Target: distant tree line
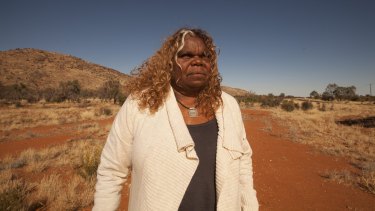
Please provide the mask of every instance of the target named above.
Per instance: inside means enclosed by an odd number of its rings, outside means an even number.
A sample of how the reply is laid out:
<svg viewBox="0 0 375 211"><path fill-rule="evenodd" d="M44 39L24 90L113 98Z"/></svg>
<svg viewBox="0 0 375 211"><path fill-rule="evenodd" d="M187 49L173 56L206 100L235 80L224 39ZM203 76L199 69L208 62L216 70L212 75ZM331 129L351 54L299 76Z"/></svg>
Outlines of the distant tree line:
<svg viewBox="0 0 375 211"><path fill-rule="evenodd" d="M259 95L253 94L245 96L235 96L235 97L240 104L242 103L246 104L261 103L259 104L263 107L276 107L280 105L283 100L287 97L288 98L293 98L293 96L286 96L284 95L286 94L282 93L278 96L276 96L270 93L271 94L265 95Z"/></svg>
<svg viewBox="0 0 375 211"><path fill-rule="evenodd" d="M58 88L47 88L40 90L36 90L29 87L22 83L9 85L4 85L0 83L0 97L3 101L12 102L18 102L22 100L26 100L30 103L34 103L39 101L43 99L48 102L62 102L66 101L73 102L79 102L83 99L94 98L98 98L104 101L111 101L115 104L121 104L125 101L126 97L124 93L118 80L109 80L104 83L96 90L82 89L82 88L78 80L71 80L73 81L60 82Z"/></svg>
<svg viewBox="0 0 375 211"><path fill-rule="evenodd" d="M325 101L331 101L336 100L341 101L345 100L354 101L370 101L375 102L375 97L367 95L365 96L360 96L356 94L356 86L341 87L334 83L332 84L328 84L324 92L320 94L315 90L310 93L310 99L306 99L300 104L293 101L296 97L282 93L280 95L276 96L272 94L264 95L259 95L253 94L245 96L235 96L236 100L241 104L247 105L251 105L255 103L259 103L263 107L267 108L274 107L279 107L287 111L291 111L300 109L305 111L313 108L312 99L319 99ZM333 102L330 108L327 108L326 102L322 102L317 101L316 103L317 109L321 111L325 111L328 109L333 110Z"/></svg>
<svg viewBox="0 0 375 211"><path fill-rule="evenodd" d="M308 100L305 101L300 104L292 100L296 97L289 95L287 96L283 93L279 94L281 95L276 96L272 94L264 95L255 95L255 94L247 96L235 96L235 97L240 104L250 105L254 103L260 103L261 107L268 108L280 107L284 110L289 111L297 110L301 109L305 111L313 108L313 103Z"/></svg>
<svg viewBox="0 0 375 211"><path fill-rule="evenodd" d="M356 94L356 87L354 86L347 86L349 87L339 86L334 83L333 83L328 84L324 92L321 94L316 91L315 90L310 93L310 98L323 100L328 101L338 100L339 101L345 100L350 101L375 101L375 97L373 96L368 95L364 96L360 96Z"/></svg>

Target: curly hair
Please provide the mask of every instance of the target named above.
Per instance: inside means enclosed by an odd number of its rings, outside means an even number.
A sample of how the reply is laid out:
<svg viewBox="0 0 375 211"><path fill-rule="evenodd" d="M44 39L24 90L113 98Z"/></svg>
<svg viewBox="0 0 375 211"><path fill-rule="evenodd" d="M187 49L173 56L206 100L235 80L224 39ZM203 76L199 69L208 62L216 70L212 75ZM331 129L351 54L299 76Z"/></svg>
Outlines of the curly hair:
<svg viewBox="0 0 375 211"><path fill-rule="evenodd" d="M217 63L217 57L216 48L210 35L202 29L192 28L181 28L166 39L159 50L154 55L149 58L138 67L131 71L133 77L127 87L132 97L136 99L141 110L148 109L151 114L155 113L163 104L170 90L170 85L172 76L173 66L172 59L176 59L177 52L183 47L184 35L187 32L202 39L211 55L210 60L211 68L211 72L207 86L201 91L197 97L197 104L205 116L209 117L214 115L216 110L222 105L220 84L222 79L219 73Z"/></svg>

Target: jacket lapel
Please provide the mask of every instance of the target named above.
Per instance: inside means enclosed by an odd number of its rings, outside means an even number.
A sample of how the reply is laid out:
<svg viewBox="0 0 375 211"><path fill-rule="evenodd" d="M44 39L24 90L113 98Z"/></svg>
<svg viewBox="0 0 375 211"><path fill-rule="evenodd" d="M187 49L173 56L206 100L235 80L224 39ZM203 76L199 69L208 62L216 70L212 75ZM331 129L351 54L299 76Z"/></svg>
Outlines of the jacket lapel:
<svg viewBox="0 0 375 211"><path fill-rule="evenodd" d="M197 155L194 149L195 144L189 132L177 103L174 93L171 87L167 98L165 103L166 105L166 109L170 124L175 139L178 152L186 151L186 157L190 159L198 159Z"/></svg>
<svg viewBox="0 0 375 211"><path fill-rule="evenodd" d="M223 97L223 106L220 107L215 114L218 123L219 131L218 136L218 140L216 160L216 189L218 200L220 199L220 194L223 188L226 178L228 172L229 166L233 160L240 158L243 152L243 149L241 141L243 137L239 129L243 126L235 124L242 120L235 119L232 112L227 107L225 99Z"/></svg>
<svg viewBox="0 0 375 211"><path fill-rule="evenodd" d="M236 119L235 113L231 110L223 108L222 111L222 118L223 124L222 122L223 130L223 140L222 147L228 150L229 154L231 155L232 159L237 159L242 156L243 151L242 142L243 136L242 138L243 134L241 131L242 127L242 119Z"/></svg>
<svg viewBox="0 0 375 211"><path fill-rule="evenodd" d="M218 131L218 135L216 159L216 174L215 178L216 182L216 189L218 200L223 187L229 166L232 160L239 159L243 153L243 149L241 141L243 137L239 129L242 125L237 125L240 120L236 119L233 115L232 112L225 108L225 99L223 99L223 105L216 111L215 116L217 120L219 130ZM198 160L198 157L194 149L195 144L187 128L179 108L174 94L171 87L165 103L167 113L172 131L175 139L178 152L185 151L187 159L194 159Z"/></svg>

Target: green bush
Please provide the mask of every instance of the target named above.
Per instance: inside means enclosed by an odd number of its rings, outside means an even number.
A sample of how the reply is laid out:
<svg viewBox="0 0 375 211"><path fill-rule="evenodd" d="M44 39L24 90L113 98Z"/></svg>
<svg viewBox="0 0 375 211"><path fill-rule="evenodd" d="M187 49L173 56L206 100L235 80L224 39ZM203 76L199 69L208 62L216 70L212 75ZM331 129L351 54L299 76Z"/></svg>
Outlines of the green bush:
<svg viewBox="0 0 375 211"><path fill-rule="evenodd" d="M284 100L281 105L281 108L286 111L291 112L295 109L295 105L293 101Z"/></svg>
<svg viewBox="0 0 375 211"><path fill-rule="evenodd" d="M301 106L302 110L307 111L307 110L311 110L313 108L313 104L309 101L306 101L302 102Z"/></svg>
<svg viewBox="0 0 375 211"><path fill-rule="evenodd" d="M262 99L261 100L261 106L264 107L275 107L279 106L282 100L282 98L276 97L272 95L268 95L268 96Z"/></svg>

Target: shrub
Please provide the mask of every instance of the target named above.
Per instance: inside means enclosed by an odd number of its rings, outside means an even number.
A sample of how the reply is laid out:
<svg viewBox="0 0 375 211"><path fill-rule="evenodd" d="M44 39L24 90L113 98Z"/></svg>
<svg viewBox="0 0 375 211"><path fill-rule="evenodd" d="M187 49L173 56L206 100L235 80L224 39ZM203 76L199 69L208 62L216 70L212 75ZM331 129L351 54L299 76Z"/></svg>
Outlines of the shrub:
<svg viewBox="0 0 375 211"><path fill-rule="evenodd" d="M120 99L118 99L121 92L120 90L121 86L120 82L118 80L114 80L113 79L106 81L98 90L100 98L104 100L110 100L112 99L114 104L116 104L116 102Z"/></svg>
<svg viewBox="0 0 375 211"><path fill-rule="evenodd" d="M365 190L373 194L375 194L375 171L364 171L359 179L359 186Z"/></svg>
<svg viewBox="0 0 375 211"><path fill-rule="evenodd" d="M5 183L1 182L2 183L0 187L0 210L21 210L25 209L27 205L25 201L27 194L29 191L30 187L23 181L18 179L10 178L10 180L6 182Z"/></svg>
<svg viewBox="0 0 375 211"><path fill-rule="evenodd" d="M18 108L19 108L23 107L22 103L20 101L16 101L15 103L15 107Z"/></svg>
<svg viewBox="0 0 375 211"><path fill-rule="evenodd" d="M49 102L61 102L64 100L58 98L59 94L57 89L49 88L47 88L43 90L42 89L41 94L46 101Z"/></svg>
<svg viewBox="0 0 375 211"><path fill-rule="evenodd" d="M112 114L112 110L108 108L102 108L101 107L100 112L102 115L110 116Z"/></svg>
<svg viewBox="0 0 375 211"><path fill-rule="evenodd" d="M123 104L127 98L125 95L120 92L117 98L117 101L119 105L123 105Z"/></svg>
<svg viewBox="0 0 375 211"><path fill-rule="evenodd" d="M15 160L14 162L10 164L10 167L13 168L20 168L24 167L27 163L27 160L26 160L22 158Z"/></svg>
<svg viewBox="0 0 375 211"><path fill-rule="evenodd" d="M268 96L262 99L261 100L261 106L264 107L275 107L279 106L282 100L282 98L276 97L270 94Z"/></svg>
<svg viewBox="0 0 375 211"><path fill-rule="evenodd" d="M309 101L305 101L303 102L302 102L301 106L302 110L306 111L312 109L313 108L313 104Z"/></svg>
<svg viewBox="0 0 375 211"><path fill-rule="evenodd" d="M85 178L88 179L96 175L97 169L100 162L100 157L102 149L103 148L99 145L94 145L96 146L90 146L89 149L85 150L82 154L81 158L81 162L80 175Z"/></svg>
<svg viewBox="0 0 375 211"><path fill-rule="evenodd" d="M235 100L236 99L238 103L243 102L246 104L256 103L257 102L261 102L261 97L263 96L252 94L248 96L235 96Z"/></svg>
<svg viewBox="0 0 375 211"><path fill-rule="evenodd" d="M281 107L282 109L286 111L291 112L295 109L295 106L293 101L288 101L286 100L282 102Z"/></svg>

